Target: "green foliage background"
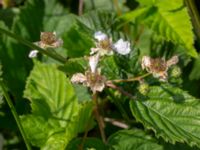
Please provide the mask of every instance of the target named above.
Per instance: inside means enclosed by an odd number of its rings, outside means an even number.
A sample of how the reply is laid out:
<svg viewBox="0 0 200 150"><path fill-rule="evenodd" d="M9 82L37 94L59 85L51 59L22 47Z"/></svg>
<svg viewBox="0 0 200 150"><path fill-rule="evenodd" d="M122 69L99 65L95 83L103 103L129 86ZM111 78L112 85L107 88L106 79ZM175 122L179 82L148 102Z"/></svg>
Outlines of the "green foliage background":
<svg viewBox="0 0 200 150"><path fill-rule="evenodd" d="M132 0L84 0L83 15L77 15L79 2L70 0L65 1L59 0L19 0L13 5L2 5L0 12L0 28L7 30L24 39L33 43L39 40L41 31L56 32L64 41L63 46L54 51L49 49L49 53L56 53L64 57L66 62L62 63L40 53L38 57L33 59L27 58L31 48L5 34L0 34L0 47L1 77L18 113L27 138L33 149L63 150L68 149L72 150L77 149L82 145L82 149L111 150L147 150L151 149L166 150L187 150L200 149L200 118L199 83L200 75L199 71L200 63L198 50L200 46L198 26L198 8L193 0ZM118 91L108 88L99 94L100 112L104 117L112 118L128 125L128 129L122 129L106 121L105 130L107 139L107 143L102 142L99 129L93 114L94 105L91 91L81 85L74 85L69 81L73 74L80 72L84 73L88 68L88 63L85 57L89 55L91 47L95 47L95 41L93 35L97 30L107 33L115 42L120 38L130 41L132 50L128 56L121 56L117 54L103 58L100 63L102 73L108 80L121 79L126 79L130 77L136 77L146 73L141 68L141 57L146 55L168 59L177 54L180 60L178 64L182 71L182 75L178 78L172 77L169 69L169 81L164 83L159 81L151 76L146 77L145 81L149 84L149 90L147 94L143 94L138 90L139 82L123 83L116 83L120 88L131 94L133 98L125 96ZM25 149L25 145L11 113L0 90L0 133L4 138L4 149ZM88 132L87 138L83 140L84 135Z"/></svg>

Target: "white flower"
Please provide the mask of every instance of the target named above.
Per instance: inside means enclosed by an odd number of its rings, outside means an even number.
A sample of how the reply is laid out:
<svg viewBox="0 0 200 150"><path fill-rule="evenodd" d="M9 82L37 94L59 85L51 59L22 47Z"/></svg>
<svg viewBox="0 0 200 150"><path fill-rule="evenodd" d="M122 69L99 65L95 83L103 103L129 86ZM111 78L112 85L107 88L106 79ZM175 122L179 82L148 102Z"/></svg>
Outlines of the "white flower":
<svg viewBox="0 0 200 150"><path fill-rule="evenodd" d="M94 55L89 57L89 62L90 68L92 73L95 73L96 71L96 69L98 64L99 58L99 54Z"/></svg>
<svg viewBox="0 0 200 150"><path fill-rule="evenodd" d="M102 92L105 87L105 83L106 79L105 77L101 75L101 70L99 69L97 69L97 67L99 59L99 54L95 54L97 55L90 56L89 59L89 64L90 68L89 70L84 73L86 74L78 73L77 73L72 76L71 81L73 83L81 83L85 86L90 87L91 91L94 93L98 91L98 92Z"/></svg>
<svg viewBox="0 0 200 150"><path fill-rule="evenodd" d="M166 61L166 60L159 58L151 58L148 56L143 56L141 65L143 70L146 69L147 72L152 73L152 74L155 78L159 78L160 81L166 81L168 76L168 72L167 72L170 66L171 67L173 65L177 64L179 60L178 61L178 56L174 56L170 59Z"/></svg>
<svg viewBox="0 0 200 150"><path fill-rule="evenodd" d="M107 40L108 38L108 36L104 33L100 31L96 32L95 31L94 38L99 41Z"/></svg>
<svg viewBox="0 0 200 150"><path fill-rule="evenodd" d="M40 35L40 41L34 42L34 44L44 49L49 48L57 48L63 45L63 40L59 38L56 37L56 32L41 32ZM37 56L38 51L37 50L33 50L29 53L29 57L32 58Z"/></svg>
<svg viewBox="0 0 200 150"><path fill-rule="evenodd" d="M42 48L57 48L63 45L63 40L59 38L57 38L56 32L41 32L40 35L40 41L38 42L37 43L38 46Z"/></svg>
<svg viewBox="0 0 200 150"><path fill-rule="evenodd" d="M113 55L113 51L115 51L120 54L122 55L126 55L130 53L131 49L130 46L130 42L126 41L125 41L122 39L119 40L114 44L113 45L112 38L110 38L104 33L100 31L96 32L95 31L94 37L97 41L95 42L96 46L95 48L91 48L90 56L91 55L98 53L100 56L109 55Z"/></svg>
<svg viewBox="0 0 200 150"><path fill-rule="evenodd" d="M115 51L122 55L126 55L130 53L131 49L130 46L130 42L126 41L123 41L123 39L118 40L114 45L113 43L113 47L114 51Z"/></svg>
<svg viewBox="0 0 200 150"><path fill-rule="evenodd" d="M73 83L81 83L85 86L90 87L91 91L94 93L98 92L102 92L105 87L106 78L104 76L100 75L100 70L98 70L94 73L90 72L91 71L87 71L86 70L85 75L81 73L77 73L72 76L71 81Z"/></svg>
<svg viewBox="0 0 200 150"><path fill-rule="evenodd" d="M33 58L37 56L38 51L36 50L32 50L29 54L29 58Z"/></svg>

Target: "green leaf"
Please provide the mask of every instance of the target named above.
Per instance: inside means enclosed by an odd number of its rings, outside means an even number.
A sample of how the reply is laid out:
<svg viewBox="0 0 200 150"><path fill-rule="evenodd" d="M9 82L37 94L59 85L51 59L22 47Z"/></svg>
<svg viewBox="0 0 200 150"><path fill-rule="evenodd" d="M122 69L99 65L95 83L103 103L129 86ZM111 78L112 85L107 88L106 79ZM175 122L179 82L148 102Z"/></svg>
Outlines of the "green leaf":
<svg viewBox="0 0 200 150"><path fill-rule="evenodd" d="M89 101L93 100L92 99L88 89L88 87L86 87L83 85L78 84L74 84L73 86L77 97L79 102L79 103L83 103Z"/></svg>
<svg viewBox="0 0 200 150"><path fill-rule="evenodd" d="M24 88L25 84L25 80L28 75L30 70L32 66L31 59L28 58L29 48L26 46L20 44L14 40L10 38L6 38L4 42L4 47L1 49L0 47L0 58L4 67L3 70L4 71L4 75L3 76L6 82L8 87L12 92L12 93L17 99L21 99L22 97L22 92ZM44 5L43 1L37 0L28 0L30 1L26 1L25 6L20 9L20 13L14 18L13 24L11 30L12 32L17 34L21 36L27 40L33 41L37 41L39 38L39 34L41 30L42 24L43 11Z"/></svg>
<svg viewBox="0 0 200 150"><path fill-rule="evenodd" d="M93 127L94 123L91 117L93 104L91 102L79 104L75 94L74 89L70 82L66 77L64 73L58 70L56 65L46 65L35 61L35 65L27 81L26 88L24 92L24 97L31 101L32 114L22 116L21 118L23 126L28 137L32 144L36 146L41 147L41 149L58 149L63 150L67 146L68 142L80 132L84 131L88 124L91 125L89 129Z"/></svg>
<svg viewBox="0 0 200 150"><path fill-rule="evenodd" d="M26 137L27 135L29 142L30 140L32 144L37 146L39 145L43 145L46 141L51 135L52 134L48 131L53 131L55 132L57 122L55 121L56 124L51 124L55 126L53 128L49 122L49 121L41 116L31 115L27 115L25 116L21 116L21 120L23 125L24 130L25 128Z"/></svg>
<svg viewBox="0 0 200 150"><path fill-rule="evenodd" d="M183 8L183 0L177 0L173 1L165 0L159 0L155 3L155 7L156 5L160 10L165 11L170 11L181 8L182 6Z"/></svg>
<svg viewBox="0 0 200 150"><path fill-rule="evenodd" d="M94 120L92 116L93 108L93 102L91 101L89 102L85 102L81 104L80 105L79 111L74 124L74 129L76 133L82 133L87 130L89 131L89 130L93 128L95 124Z"/></svg>
<svg viewBox="0 0 200 150"><path fill-rule="evenodd" d="M101 30L99 31L104 31L105 33L109 31L112 27L114 24L115 14L110 12L111 11L91 11L79 17L78 20L88 28L94 32L91 34L94 34L95 32Z"/></svg>
<svg viewBox="0 0 200 150"><path fill-rule="evenodd" d="M136 21L136 19L141 19L141 18L143 19L148 16L146 15L151 12L151 7L141 7L143 8L139 8L132 11L126 13L118 18L118 23L119 21L118 26L118 28L129 22L134 21Z"/></svg>
<svg viewBox="0 0 200 150"><path fill-rule="evenodd" d="M70 59L63 65L61 65L57 68L60 70L64 72L69 76L71 77L73 74L78 73L84 73L87 68L88 70L87 65L88 63L85 58L81 57L80 58L76 58Z"/></svg>
<svg viewBox="0 0 200 150"><path fill-rule="evenodd" d="M150 6L156 3L156 1L160 1L158 0L135 0L140 3L141 6Z"/></svg>
<svg viewBox="0 0 200 150"><path fill-rule="evenodd" d="M196 145L199 147L200 143L200 137L199 139L200 129L200 118L198 117L200 113L200 104L199 100L193 97L186 92L180 89L166 85L161 86L155 86L151 87L149 92L146 97L138 97L138 100L131 100L130 105L133 116L135 116L137 121L141 122L146 128L151 129L155 132L156 136L161 137L166 141L173 143L177 142L181 142L181 143L185 142L191 146Z"/></svg>
<svg viewBox="0 0 200 150"><path fill-rule="evenodd" d="M32 110L33 113L37 113L39 115L41 114L47 116L53 116L57 118L63 119L67 119L77 113L73 114L76 109L78 108L76 99L72 85L71 85L69 80L67 79L66 78L65 74L61 72L56 69L56 66L52 65L45 65L41 64L37 62L36 61L34 69L32 70L31 74L28 78L26 86L26 90L24 92L24 97L29 99L31 100ZM49 108L43 111L47 111L45 113L40 111L41 107Z"/></svg>
<svg viewBox="0 0 200 150"><path fill-rule="evenodd" d="M165 0L136 0L141 4L139 5L146 6L157 6L161 9L166 10L172 10L180 8L182 5L183 7L183 0L177 0L173 1Z"/></svg>
<svg viewBox="0 0 200 150"><path fill-rule="evenodd" d="M55 30L59 37L61 35L66 31L69 30L72 25L76 22L76 18L77 18L75 15L69 14L68 10L64 9L64 8L57 0L53 0L49 1L50 0L44 0L45 5L44 12L45 16L44 14L43 22L44 26L43 25L44 31L54 32Z"/></svg>
<svg viewBox="0 0 200 150"><path fill-rule="evenodd" d="M90 11L95 9L99 10L103 10L106 11L104 10L114 11L113 6L113 5L112 1L108 0L110 1L104 0L96 0L92 2L89 0L85 0L84 3L85 1L84 5L85 3L85 8L83 8L87 11Z"/></svg>
<svg viewBox="0 0 200 150"><path fill-rule="evenodd" d="M136 129L132 129L130 130L122 130L115 133L109 137L108 142L109 150L152 150L164 150L163 146L158 144L158 142L152 137L146 134L144 131Z"/></svg>
<svg viewBox="0 0 200 150"><path fill-rule="evenodd" d="M138 0L144 7L139 8L133 11L129 12L118 19L124 20L120 22L122 22L122 25L124 21L125 22L135 21L136 19L141 23L147 25L156 33L160 36L162 36L165 40L173 42L174 44L178 44L183 45L186 50L186 52L190 55L194 57L197 57L198 55L193 45L194 45L194 35L192 29L192 24L188 13L186 8L183 4L183 0L179 0L171 2L172 1L164 0Z"/></svg>
<svg viewBox="0 0 200 150"><path fill-rule="evenodd" d="M94 138L86 138L84 142L84 144L83 149L86 150L105 150L106 148L106 147L100 139ZM83 139L79 138L75 138L77 139L72 140L69 144L67 148L67 150L75 150L79 149L79 148L82 143Z"/></svg>
<svg viewBox="0 0 200 150"><path fill-rule="evenodd" d="M197 57L197 53L193 46L194 42L194 36L192 30L192 25L187 11L186 8L182 8L182 9L175 11L171 12L167 11L163 11L158 9L155 14L151 16L147 22L150 26L150 28L160 35L164 37L166 40L171 41L176 44L180 44L184 46L187 50L188 54L189 54L194 57Z"/></svg>
<svg viewBox="0 0 200 150"><path fill-rule="evenodd" d="M7 8L9 9L0 9L0 20L1 20L10 28L11 28L13 21L13 20L15 16L18 12L19 10L17 8L13 9L11 8Z"/></svg>
<svg viewBox="0 0 200 150"><path fill-rule="evenodd" d="M79 106L72 86L69 81L66 77L65 74L57 70L55 65L43 65L36 61L35 66L30 75L27 81L26 88L24 92L24 97L29 99L31 101L32 113L32 118L36 119L30 119L29 120L30 116L26 116L22 117L22 122L25 128L26 133L31 136L28 137L31 141L34 145L40 146L44 146L46 141L48 144L49 138L50 138L59 131L62 131L66 138L64 143L59 145L62 147L68 143L70 139L67 137L71 137L75 136L74 131L68 128L72 125L75 120L74 117L78 115ZM43 140L42 144L37 142L37 141L41 142L38 136L32 131L41 133ZM50 126L46 132L42 132L38 129L45 129ZM39 126L32 125L37 123ZM33 128L29 128L30 125ZM65 129L68 129L66 133ZM32 141L31 139L36 139ZM38 121L38 117L40 118ZM54 141L57 142L59 141Z"/></svg>
<svg viewBox="0 0 200 150"><path fill-rule="evenodd" d="M192 80L198 80L200 77L200 71L199 73L200 65L200 59L198 56L198 58L194 60L194 62L191 73L190 72L189 79Z"/></svg>
<svg viewBox="0 0 200 150"><path fill-rule="evenodd" d="M108 80L109 79L116 79L120 78L120 72L118 67L115 61L114 56L109 56L111 57L105 57L101 62L101 64L102 74L106 76Z"/></svg>
<svg viewBox="0 0 200 150"><path fill-rule="evenodd" d="M90 51L90 49L94 44L92 39L91 32L86 26L80 23L73 26L65 33L64 33L63 37L64 43L63 47L67 49L67 53L68 57L80 57L86 55L88 55Z"/></svg>

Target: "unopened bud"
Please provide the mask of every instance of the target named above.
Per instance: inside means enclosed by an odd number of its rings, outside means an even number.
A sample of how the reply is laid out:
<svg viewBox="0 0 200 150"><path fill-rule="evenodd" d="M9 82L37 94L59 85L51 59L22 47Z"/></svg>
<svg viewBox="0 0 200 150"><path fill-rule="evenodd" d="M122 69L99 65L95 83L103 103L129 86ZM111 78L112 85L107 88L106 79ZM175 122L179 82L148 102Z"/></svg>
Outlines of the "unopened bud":
<svg viewBox="0 0 200 150"><path fill-rule="evenodd" d="M141 83L138 88L138 90L141 94L146 95L149 91L149 85L146 83Z"/></svg>
<svg viewBox="0 0 200 150"><path fill-rule="evenodd" d="M180 76L182 72L180 68L181 67L175 66L174 66L171 71L171 75L170 73L171 77L176 77L174 78L180 77Z"/></svg>

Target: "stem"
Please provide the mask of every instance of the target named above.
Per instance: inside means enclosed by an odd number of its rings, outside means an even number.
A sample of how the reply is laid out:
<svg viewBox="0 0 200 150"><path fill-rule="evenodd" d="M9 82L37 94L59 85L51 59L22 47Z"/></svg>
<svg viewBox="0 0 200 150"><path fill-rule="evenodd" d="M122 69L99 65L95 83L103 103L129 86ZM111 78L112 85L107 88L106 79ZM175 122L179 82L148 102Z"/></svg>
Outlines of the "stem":
<svg viewBox="0 0 200 150"><path fill-rule="evenodd" d="M14 117L18 127L23 138L27 149L30 150L31 150L31 146L30 146L24 131L20 121L20 119L14 106L11 100L7 91L3 82L4 81L0 81L0 85L2 89L4 96L7 102Z"/></svg>
<svg viewBox="0 0 200 150"><path fill-rule="evenodd" d="M200 38L200 17L198 11L196 7L195 2L194 0L185 0L185 3L188 8L190 15L192 19L193 24L196 32L196 34L199 40Z"/></svg>
<svg viewBox="0 0 200 150"><path fill-rule="evenodd" d="M83 11L83 4L84 0L79 0L79 8L78 12L79 16L82 15Z"/></svg>
<svg viewBox="0 0 200 150"><path fill-rule="evenodd" d="M90 122L92 121L92 116L91 116L88 122L87 123L87 124L83 138L81 144L79 146L79 150L83 150L84 148L84 144L87 137L90 126Z"/></svg>
<svg viewBox="0 0 200 150"><path fill-rule="evenodd" d="M5 34L10 37L13 38L19 42L33 49L35 49L44 54L62 63L65 63L66 61L66 59L65 58L61 56L56 53L51 53L50 51L46 50L45 50L34 44L28 41L17 35L15 35L15 34L4 29L0 28L0 33Z"/></svg>
<svg viewBox="0 0 200 150"><path fill-rule="evenodd" d="M113 125L124 129L128 129L129 127L130 126L121 121L119 121L115 119L106 117L105 119L104 117L104 121L107 122L111 123Z"/></svg>
<svg viewBox="0 0 200 150"><path fill-rule="evenodd" d="M107 87L117 90L124 95L132 99L136 98L131 94L125 91L121 88L115 85L111 82L107 82L106 85Z"/></svg>
<svg viewBox="0 0 200 150"><path fill-rule="evenodd" d="M102 117L100 116L99 111L97 97L97 93L93 93L93 96L92 96L95 107L94 106L94 111L95 117L98 123L99 128L101 136L102 139L105 144L106 142L106 138L104 130L104 125L105 127L104 122L104 121Z"/></svg>
<svg viewBox="0 0 200 150"><path fill-rule="evenodd" d="M150 73L146 73L146 74L136 77L127 79L119 79L108 81L108 83L111 82L119 83L120 82L128 82L139 81L144 78L150 75Z"/></svg>
<svg viewBox="0 0 200 150"><path fill-rule="evenodd" d="M123 13L122 12L119 6L118 1L119 0L113 0L113 2L115 6L117 13L118 17L119 16Z"/></svg>

